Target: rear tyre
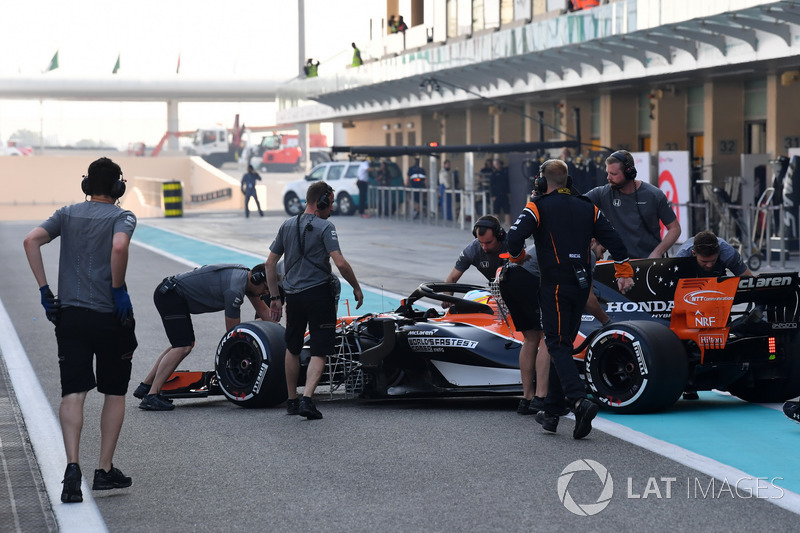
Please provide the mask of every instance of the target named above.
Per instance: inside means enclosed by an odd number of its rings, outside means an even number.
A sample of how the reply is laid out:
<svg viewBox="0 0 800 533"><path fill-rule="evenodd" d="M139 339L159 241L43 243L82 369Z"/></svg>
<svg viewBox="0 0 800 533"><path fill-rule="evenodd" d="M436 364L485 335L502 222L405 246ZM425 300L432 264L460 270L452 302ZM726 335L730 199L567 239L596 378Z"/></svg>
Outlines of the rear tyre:
<svg viewBox="0 0 800 533"><path fill-rule="evenodd" d="M354 214L355 210L355 205L351 197L348 193L344 192L338 196L337 201L337 213L344 216L350 216Z"/></svg>
<svg viewBox="0 0 800 533"><path fill-rule="evenodd" d="M261 321L241 323L228 331L218 345L215 368L221 390L228 400L242 407L268 407L278 405L288 398L284 366L285 352L284 329L278 324Z"/></svg>
<svg viewBox="0 0 800 533"><path fill-rule="evenodd" d="M778 377L771 379L746 376L729 387L729 392L745 401L756 403L769 403L782 402L800 396L800 331L786 344L784 351L786 359L774 373Z"/></svg>
<svg viewBox="0 0 800 533"><path fill-rule="evenodd" d="M599 332L592 341L586 353L585 368L586 380L596 400L604 407L618 413L643 413L661 410L675 403L685 388L688 378L688 365L684 347L676 335L667 327L658 323L643 321L629 321L611 324Z"/></svg>

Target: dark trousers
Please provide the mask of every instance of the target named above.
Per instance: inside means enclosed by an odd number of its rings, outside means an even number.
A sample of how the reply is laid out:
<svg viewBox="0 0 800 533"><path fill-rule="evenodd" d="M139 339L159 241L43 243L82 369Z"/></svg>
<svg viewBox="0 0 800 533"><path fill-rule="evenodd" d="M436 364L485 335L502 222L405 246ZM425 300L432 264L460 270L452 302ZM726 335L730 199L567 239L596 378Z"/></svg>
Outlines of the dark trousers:
<svg viewBox="0 0 800 533"><path fill-rule="evenodd" d="M357 184L359 192L359 213L363 215L365 211L368 207L368 190L369 184L367 181L359 180L358 179Z"/></svg>
<svg viewBox="0 0 800 533"><path fill-rule="evenodd" d="M256 193L257 192L253 191L251 192L245 192L245 211L246 217L249 217L249 203L251 197L255 200L258 210L259 214L263 216L262 209Z"/></svg>
<svg viewBox="0 0 800 533"><path fill-rule="evenodd" d="M585 388L572 356L573 344L579 328L582 314L588 298L590 288L580 289L576 281L568 281L564 283L549 282L543 277L540 293L540 302L545 340L551 359L548 394L545 403L546 410L551 411L548 407L562 406L565 395L570 402L570 407L579 399L586 398Z"/></svg>

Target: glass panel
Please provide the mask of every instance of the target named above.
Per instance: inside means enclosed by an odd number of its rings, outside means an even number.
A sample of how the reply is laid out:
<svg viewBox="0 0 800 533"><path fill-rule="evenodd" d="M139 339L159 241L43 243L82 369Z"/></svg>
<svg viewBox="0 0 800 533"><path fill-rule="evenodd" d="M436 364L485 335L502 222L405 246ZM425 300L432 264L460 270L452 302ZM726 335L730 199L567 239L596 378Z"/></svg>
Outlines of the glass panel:
<svg viewBox="0 0 800 533"><path fill-rule="evenodd" d="M745 120L757 120L766 118L766 79L761 79L745 82L744 89L744 116Z"/></svg>
<svg viewBox="0 0 800 533"><path fill-rule="evenodd" d="M331 165L329 172L327 176L327 181L338 180L342 176L344 169L344 165Z"/></svg>
<svg viewBox="0 0 800 533"><path fill-rule="evenodd" d="M697 86L688 88L687 97L687 130L691 132L704 132L704 91L703 86Z"/></svg>

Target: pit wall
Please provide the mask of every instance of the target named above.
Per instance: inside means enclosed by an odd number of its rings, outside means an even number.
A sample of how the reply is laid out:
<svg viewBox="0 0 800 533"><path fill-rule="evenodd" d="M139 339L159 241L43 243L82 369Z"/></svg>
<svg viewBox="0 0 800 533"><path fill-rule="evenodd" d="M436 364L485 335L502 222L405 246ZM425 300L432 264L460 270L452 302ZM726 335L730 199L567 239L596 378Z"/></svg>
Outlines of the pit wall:
<svg viewBox="0 0 800 533"><path fill-rule="evenodd" d="M132 210L140 218L163 217L162 184L166 181L181 181L183 190L183 212L193 212L223 210L243 210L244 198L240 188L240 181L208 164L200 158L187 156L155 158L131 157L105 153L83 153L79 155L60 156L0 157L0 220L45 220L60 206L79 202L85 199L80 187L82 176L86 174L89 164L100 156L109 157L121 166L127 187L126 193L121 199L121 207ZM226 188L231 188L231 197L195 203L190 201L192 195L211 193Z"/></svg>

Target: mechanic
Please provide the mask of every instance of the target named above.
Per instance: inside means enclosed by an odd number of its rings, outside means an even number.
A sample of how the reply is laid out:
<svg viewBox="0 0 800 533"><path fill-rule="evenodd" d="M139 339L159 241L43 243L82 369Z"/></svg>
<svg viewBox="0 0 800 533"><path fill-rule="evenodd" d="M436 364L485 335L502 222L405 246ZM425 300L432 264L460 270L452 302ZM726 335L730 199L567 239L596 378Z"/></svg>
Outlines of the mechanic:
<svg viewBox="0 0 800 533"><path fill-rule="evenodd" d="M310 420L324 417L313 402L312 397L324 369L325 358L335 352L336 301L339 290L339 280L332 275L331 258L343 278L352 286L357 310L363 303L363 293L352 268L341 253L335 227L329 220L334 199L332 188L325 181L317 181L309 187L306 194L306 208L304 212L285 221L272 244L265 264L268 284L271 294L279 294L277 270L278 261L284 254L283 288L286 294L286 341L285 368L288 394L287 414L300 415ZM311 359L308 366L302 399L297 399L297 388L300 369L300 355L307 326L309 331ZM282 308L280 297L270 297L270 313L274 321L280 320Z"/></svg>
<svg viewBox="0 0 800 533"><path fill-rule="evenodd" d="M517 413L523 415L534 414L543 407L544 398L547 392L550 361L546 346L542 341L541 320L538 298L533 297L538 291L540 275L535 250L531 249L530 260L522 262L523 269L508 267L503 272L508 275L499 286L501 294L508 308L516 329L522 333L523 337L519 363L523 385L523 396L517 408ZM505 231L497 218L491 215L486 215L479 218L473 228L474 239L461 253L453 269L445 279L445 283L456 283L470 266L475 266L486 279L491 282L499 267L507 265L508 248ZM591 293L586 308L604 325L610 319L600 305L595 295ZM442 308L448 308L452 305L448 302L442 302Z"/></svg>
<svg viewBox="0 0 800 533"><path fill-rule="evenodd" d="M718 237L710 230L703 230L687 240L676 253L676 257L684 257L695 256L697 263L697 277L721 277L726 275L726 269L731 271L734 276L754 276L746 265L741 256L729 243Z"/></svg>
<svg viewBox="0 0 800 533"><path fill-rule="evenodd" d="M190 271L167 277L158 284L153 295L153 301L161 317L170 345L160 355L148 374L133 393L135 397L141 399L140 409L151 411L168 411L174 409L173 402L159 393L166 381L189 354L195 345L195 335L190 314L200 314L224 310L226 332L241 322L241 306L246 295L255 309L257 315L264 320L272 320L269 310L263 299L268 293L264 264L259 264L250 269L246 266L235 264L215 264L202 266Z"/></svg>
<svg viewBox="0 0 800 533"><path fill-rule="evenodd" d="M543 411L536 413L536 420L546 431L555 432L566 395L575 417L574 439L584 438L591 430L591 422L598 412L598 406L586 398L585 387L579 376L572 357L573 344L590 291L591 283L590 246L592 236L609 249L615 262L619 290L624 294L633 286L633 271L628 261L626 248L622 240L597 207L581 196L574 196L567 186L568 168L565 162L552 158L541 165L536 183L537 196L528 203L508 233L508 247L512 262L521 264L526 258L524 244L527 237L533 235L541 273L540 301L545 339L552 363L549 376L549 386Z"/></svg>
<svg viewBox="0 0 800 533"><path fill-rule="evenodd" d="M660 189L648 183L636 179L637 173L632 155L627 150L618 150L605 159L608 184L591 189L586 195L604 214L624 241L631 258L651 258L664 257L681 234L680 224L665 195ZM667 232L661 240L659 221L665 225Z"/></svg>
<svg viewBox="0 0 800 533"><path fill-rule="evenodd" d="M800 399L798 400L790 401L786 401L783 406L783 411L786 416L790 419L796 422L800 423Z"/></svg>
<svg viewBox="0 0 800 533"><path fill-rule="evenodd" d="M131 301L125 284L130 240L137 223L135 214L114 204L126 192L121 167L110 159L103 157L91 163L80 185L88 201L60 208L47 220L29 232L24 241L26 256L38 285L47 318L55 324L62 396L59 415L67 461L61 497L63 503L83 502L79 450L87 393L96 386L104 398L100 422L100 447L99 468L94 471L93 490L107 490L132 486L132 480L113 465L112 460L124 419L126 394L131 372L133 352L137 346ZM54 296L48 284L40 247L61 236L58 285L59 299ZM96 378L93 369L93 359L96 355Z"/></svg>

